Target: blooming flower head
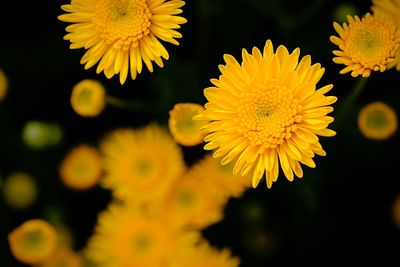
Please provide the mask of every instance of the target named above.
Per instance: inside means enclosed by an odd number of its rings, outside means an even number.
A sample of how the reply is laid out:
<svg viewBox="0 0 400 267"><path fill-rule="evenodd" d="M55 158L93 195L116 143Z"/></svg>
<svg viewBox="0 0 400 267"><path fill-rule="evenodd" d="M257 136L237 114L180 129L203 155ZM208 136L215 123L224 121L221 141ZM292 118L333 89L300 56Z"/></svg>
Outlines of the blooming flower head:
<svg viewBox="0 0 400 267"><path fill-rule="evenodd" d="M165 218L171 218L171 223L172 223L180 227L184 227L192 229L202 229L223 219L223 209L228 199L221 197L217 190L213 185L209 177L200 176L190 170L178 180L177 180L167 196L165 201L162 201L162 208L160 208L166 212Z"/></svg>
<svg viewBox="0 0 400 267"><path fill-rule="evenodd" d="M250 55L244 48L242 53L243 61L240 65L231 55L224 55L226 64L219 67L222 74L218 79L212 79L213 87L205 88L204 93L208 101L205 106L206 110L195 119L211 121L203 129L207 135L205 150L216 150L213 155L216 158L223 158L221 162L224 165L236 159L233 174L247 175L253 168L252 184L255 188L265 173L267 186L271 188L272 182L277 181L280 165L287 179L292 181L295 175L302 178L303 173L300 163L313 168L315 164L313 158L315 154L322 155L326 154L320 145L318 136L335 136L335 131L326 128L334 119L326 115L334 110L330 105L336 101L336 96L324 96L334 86L328 85L316 90L316 85L324 73L324 69L318 64L311 65L311 56L305 56L298 62L300 51L297 47L290 55L285 46L279 46L275 53L271 41L267 40L263 52L254 47Z"/></svg>
<svg viewBox="0 0 400 267"><path fill-rule="evenodd" d="M86 70L98 63L96 72L99 73L103 71L107 78L112 78L115 74L119 74L121 85L125 82L129 72L132 79L136 79L137 73L141 73L143 64L153 73L152 61L163 68L163 59L168 60L169 55L161 40L177 45L180 43L175 39L183 37L176 29L186 22L185 18L178 16L182 12L181 8L186 2L177 0L72 0L70 4L61 6L68 13L57 17L62 21L72 24L65 29L69 33L63 38L71 42L71 49L83 48L88 49L81 60L81 64L85 64Z"/></svg>
<svg viewBox="0 0 400 267"><path fill-rule="evenodd" d="M117 130L108 135L103 141L101 145L101 149L104 155L106 176L103 180L103 186L112 190L114 195L119 199L143 203L151 201L156 201L166 194L175 180L180 177L184 170L185 166L182 153L179 147L174 141L165 129L157 125L153 124L137 130L129 129L125 129Z"/></svg>
<svg viewBox="0 0 400 267"><path fill-rule="evenodd" d="M234 164L231 162L225 165L221 165L219 161L215 159L210 155L208 155L199 162L192 167L193 171L197 176L202 177L206 179L216 187L217 192L226 197L240 197L246 189L247 190L251 185L251 177L248 173L245 178L238 174L234 175L233 172Z"/></svg>
<svg viewBox="0 0 400 267"><path fill-rule="evenodd" d="M400 44L400 29L396 28L392 21L378 14L372 15L368 13L361 19L357 16L347 16L348 24L344 23L341 27L336 21L333 25L339 36L330 36L331 42L338 46L340 50L334 50L333 53L336 57L332 60L338 64L344 64L346 67L340 71L341 75L350 72L353 77L361 76L364 77L369 77L372 71L378 71L383 72L394 62L396 53Z"/></svg>
<svg viewBox="0 0 400 267"><path fill-rule="evenodd" d="M7 77L3 71L4 70L0 69L0 101L3 100L6 95L8 88L8 81Z"/></svg>
<svg viewBox="0 0 400 267"><path fill-rule="evenodd" d="M147 216L127 207L113 205L108 210L100 215L94 236L89 241L86 251L88 258L95 262L97 266L128 266L132 267L155 266L165 266L177 249L182 246L189 245L197 241L198 235L181 229L175 228L168 224L160 217Z"/></svg>
<svg viewBox="0 0 400 267"><path fill-rule="evenodd" d="M231 255L231 251L226 248L219 250L213 247L206 241L202 239L195 247L187 249L183 254L175 258L173 266L176 267L188 267L186 266L195 267L202 267L206 266L211 267L238 267L240 263L240 259Z"/></svg>
<svg viewBox="0 0 400 267"><path fill-rule="evenodd" d="M103 110L105 106L105 98L106 94L105 89L101 83L94 80L87 79L79 82L73 87L70 101L73 109L76 113L82 116L87 117L95 117L99 115Z"/></svg>
<svg viewBox="0 0 400 267"><path fill-rule="evenodd" d="M173 109L169 111L169 128L172 135L175 140L180 144L187 146L194 146L202 143L204 138L203 134L199 129L206 124L206 122L200 121L194 121L193 117L197 115L204 110L203 106L198 104L190 103L180 103L175 105L174 105Z"/></svg>
<svg viewBox="0 0 400 267"><path fill-rule="evenodd" d="M372 4L372 9L374 13L375 14L379 14L384 16L392 20L397 28L400 29L400 1L396 0L372 0L373 6ZM398 49L396 55L395 59L390 65L389 63L389 68L395 66L397 71L400 71L400 49Z"/></svg>
<svg viewBox="0 0 400 267"><path fill-rule="evenodd" d="M375 140L384 140L389 138L396 132L398 123L397 118L396 112L392 108L386 104L378 101L379 102L374 102L362 108L359 114L358 119L358 126L362 134L367 138Z"/></svg>
<svg viewBox="0 0 400 267"><path fill-rule="evenodd" d="M62 247L57 250L52 256L43 263L38 266L39 267L83 267L83 261L82 257L72 250L68 248L64 247Z"/></svg>
<svg viewBox="0 0 400 267"><path fill-rule="evenodd" d="M33 219L27 221L9 233L8 238L9 243L12 254L20 261L27 264L38 264L43 262L49 258L56 251L58 240L56 230L46 221L39 219Z"/></svg>
<svg viewBox="0 0 400 267"><path fill-rule="evenodd" d="M23 173L14 173L7 178L2 186L3 193L5 202L12 207L20 209L22 208L26 208L33 204L37 197L37 186L34 180L30 175Z"/></svg>
<svg viewBox="0 0 400 267"><path fill-rule="evenodd" d="M86 145L79 145L71 150L65 157L62 162L60 168L60 176L63 183L67 186L73 189L79 190L83 190L91 188L95 186L101 177L103 168L102 164L102 160L100 155L96 149L90 146Z"/></svg>

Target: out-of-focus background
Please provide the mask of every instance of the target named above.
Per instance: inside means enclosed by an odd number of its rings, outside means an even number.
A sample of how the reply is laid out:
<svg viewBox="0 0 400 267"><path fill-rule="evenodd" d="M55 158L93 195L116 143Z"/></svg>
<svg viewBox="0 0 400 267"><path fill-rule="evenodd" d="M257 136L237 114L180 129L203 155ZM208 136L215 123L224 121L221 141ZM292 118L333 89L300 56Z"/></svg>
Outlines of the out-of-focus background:
<svg viewBox="0 0 400 267"><path fill-rule="evenodd" d="M166 126L169 111L175 103L184 102L206 103L201 90L210 85L209 79L219 76L218 64L223 64L223 54L228 52L240 60L242 48L262 47L267 39L271 39L275 45L284 44L290 51L300 46L302 56L310 54L314 63L320 62L327 70L319 85L335 84L331 94L338 96L337 108L349 93L356 81L352 76L338 74L342 67L332 62L332 50L337 48L329 41L329 36L335 34L332 23L343 19L345 13L362 15L370 11L371 1L218 0L187 0L183 15L189 22L182 27L180 46L166 45L171 55L164 68L156 68L153 75L146 70L133 81L129 79L122 87L116 76L109 81L103 74L97 75L94 68L85 71L79 62L84 50L70 50L68 41L63 40L67 24L58 20L57 16L63 13L59 6L69 1L47 1L43 0L19 1L6 0L2 2L0 10L0 67L8 78L9 84L7 96L0 104L0 182L17 171L31 174L38 186L38 197L33 206L26 209L11 208L0 196L0 267L24 266L11 256L7 241L8 232L28 219L40 217L62 222L70 229L74 238L74 248L78 250L84 246L94 227L98 212L105 209L110 199L110 192L99 187L83 192L71 191L61 183L58 172L60 162L72 147L83 142L97 146L102 136L113 129L123 127L139 127L155 121ZM299 265L350 262L359 264L377 260L386 266L398 265L400 246L400 226L393 220L393 203L400 194L400 181L398 173L399 149L399 133L384 141L375 141L364 138L357 126L357 117L361 107L374 101L384 101L396 111L400 111L399 71L391 70L382 73L373 73L366 88L348 110L340 127L334 123L332 127L339 134L332 138L320 138L328 156L316 158L317 169L304 168L304 178L289 182L282 175L270 190L262 182L257 189L249 189L242 198L231 200L228 204L222 221L202 231L212 245L231 248L234 255L241 258L241 267L278 266L295 263ZM107 95L137 103L129 109L107 106L104 112L96 118L83 118L72 110L69 100L73 85L86 78L99 80L107 89ZM32 123L43 123L56 129L52 135L56 144L39 149L29 144L30 135L35 135ZM192 164L205 155L201 145L183 149L187 163Z"/></svg>

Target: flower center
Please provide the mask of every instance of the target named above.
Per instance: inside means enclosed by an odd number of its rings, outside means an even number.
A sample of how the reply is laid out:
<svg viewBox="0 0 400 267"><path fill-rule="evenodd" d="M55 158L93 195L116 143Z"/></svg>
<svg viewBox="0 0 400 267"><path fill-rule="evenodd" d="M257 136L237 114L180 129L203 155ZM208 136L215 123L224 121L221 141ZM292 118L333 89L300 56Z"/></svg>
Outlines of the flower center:
<svg viewBox="0 0 400 267"><path fill-rule="evenodd" d="M284 139L291 139L291 132L296 131L295 122L300 122L302 118L298 113L301 109L297 99L293 97L292 91L285 87L280 85L275 81L269 81L265 83L253 83L248 86L248 90L242 94L240 101L237 104L237 108L240 125L239 131L248 138L251 143L255 145L261 145L267 148L274 148L278 145L283 143Z"/></svg>
<svg viewBox="0 0 400 267"><path fill-rule="evenodd" d="M30 250L37 249L41 246L44 241L43 235L41 231L40 230L36 230L34 231L33 231L26 233L26 235L24 239L24 243L23 243L26 248Z"/></svg>
<svg viewBox="0 0 400 267"><path fill-rule="evenodd" d="M395 27L389 23L383 21L379 21L375 18L369 17L360 22L355 23L352 31L350 31L347 47L347 54L351 55L355 61L360 63L365 67L373 69L375 65L383 64L383 65L387 64L389 60L394 57L394 51L396 51L398 45L395 40Z"/></svg>
<svg viewBox="0 0 400 267"><path fill-rule="evenodd" d="M106 40L109 45L113 44L115 48L121 48L124 50L128 50L131 46L135 47L138 45L138 41L145 35L149 34L149 29L151 25L151 14L145 0L103 0L98 2L93 18L93 22L96 26L97 31L101 32L101 37Z"/></svg>
<svg viewBox="0 0 400 267"><path fill-rule="evenodd" d="M187 189L185 190L180 191L177 198L178 198L178 202L182 207L186 208L190 208L195 204L196 200L196 198L192 191Z"/></svg>
<svg viewBox="0 0 400 267"><path fill-rule="evenodd" d="M84 88L79 94L77 98L77 103L79 103L79 106L87 106L92 104L93 96L93 90L92 90L89 88Z"/></svg>
<svg viewBox="0 0 400 267"><path fill-rule="evenodd" d="M371 112L370 112L367 118L367 125L372 129L383 129L387 128L389 124L389 120L386 113L380 110L376 110Z"/></svg>
<svg viewBox="0 0 400 267"><path fill-rule="evenodd" d="M135 170L135 171L140 177L144 178L148 177L151 173L152 169L151 162L150 164L149 160L143 159L141 159L137 161L134 166Z"/></svg>
<svg viewBox="0 0 400 267"><path fill-rule="evenodd" d="M152 245L152 241L151 237L145 234L141 234L134 238L133 247L134 245L134 251L141 254L141 253L145 253L151 249Z"/></svg>

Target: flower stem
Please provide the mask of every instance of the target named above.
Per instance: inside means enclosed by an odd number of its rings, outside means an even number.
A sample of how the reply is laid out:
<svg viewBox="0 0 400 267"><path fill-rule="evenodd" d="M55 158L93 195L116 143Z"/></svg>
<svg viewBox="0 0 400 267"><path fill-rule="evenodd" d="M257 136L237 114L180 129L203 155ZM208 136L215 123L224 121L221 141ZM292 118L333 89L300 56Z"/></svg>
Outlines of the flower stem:
<svg viewBox="0 0 400 267"><path fill-rule="evenodd" d="M341 125L346 117L348 113L349 109L354 103L360 95L364 88L366 87L368 80L367 78L363 78L361 77L356 81L353 88L350 93L339 106L336 118L336 125Z"/></svg>

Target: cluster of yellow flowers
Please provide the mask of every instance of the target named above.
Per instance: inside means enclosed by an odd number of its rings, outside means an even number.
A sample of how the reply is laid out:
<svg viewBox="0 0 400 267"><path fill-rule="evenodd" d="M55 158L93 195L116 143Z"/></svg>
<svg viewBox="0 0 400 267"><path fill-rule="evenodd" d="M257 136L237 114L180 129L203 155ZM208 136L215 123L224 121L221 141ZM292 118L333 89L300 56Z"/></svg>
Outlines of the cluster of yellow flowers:
<svg viewBox="0 0 400 267"><path fill-rule="evenodd" d="M347 16L348 24L344 22L342 26L335 22L333 25L339 36L331 36L330 40L334 44L338 46L340 50L334 50L333 53L336 57L332 60L338 64L344 64L346 67L339 72L343 74L350 72L353 77L361 76L368 77L372 72L377 71L383 72L388 69L394 68L400 72L400 2L396 0L372 0L372 14L368 13L364 15L361 19L357 16ZM368 104L360 111L358 119L358 125L361 132L366 138L377 140L384 140L392 136L397 129L397 116L394 110L388 104L379 101Z"/></svg>
<svg viewBox="0 0 400 267"><path fill-rule="evenodd" d="M211 80L212 86L203 90L207 101L204 106L192 103L177 103L169 112L168 130L154 123L139 129L117 129L108 134L101 142L99 148L83 144L72 149L61 162L59 170L62 182L71 189L86 190L99 184L104 188L112 191L113 199L107 210L100 214L93 235L82 253L97 266L129 267L158 266L197 266L234 267L239 265L239 259L231 255L229 249L218 250L210 245L200 234L201 230L223 219L223 210L230 197L239 197L251 186L256 187L264 177L268 189L277 181L280 170L289 181L303 177L303 165L315 168L315 155L326 156L320 141L320 137L332 137L337 133L327 127L335 120L330 115L337 97L326 95L334 88L332 84L317 86L326 71L319 63L312 63L310 55L301 57L299 47L290 52L283 44L275 48L271 40L267 40L262 49L255 47L249 52L243 48L240 61L227 54L223 56L224 64L219 65L220 77ZM142 72L143 64L153 73L153 62L163 68L163 59L168 60L169 54L161 41L177 45L182 35L177 31L187 20L180 15L185 2L178 0L74 0L61 8L68 13L59 16L60 20L71 24L66 29L65 39L70 41L72 49L83 48L87 50L81 60L87 70L97 64L97 73L103 72L108 79L118 74L121 85L125 83L129 74L133 80ZM332 25L339 36L331 36L330 41L339 48L333 51L335 63L346 65L339 73L366 78L375 72L394 68L400 72L400 0L373 0L372 12L360 17L347 16L347 23ZM10 248L15 257L24 263L42 266L82 266L82 258L69 247L60 245L57 230L45 220L35 219L24 223L9 234ZM397 114L385 103L375 102L362 109L358 119L359 130L368 138L379 140L390 138L397 129ZM70 102L74 111L81 116L95 117L104 110L107 100L106 89L99 81L86 79L73 86ZM36 199L36 188L29 176L17 174L5 185L8 202L17 207L26 207ZM195 146L204 143L205 150L214 150L190 167L185 163L180 145ZM0 101L4 98L8 87L7 78L0 69Z"/></svg>
<svg viewBox="0 0 400 267"><path fill-rule="evenodd" d="M165 128L154 124L140 129L117 129L105 136L100 145L100 154L92 147L85 145L78 146L68 153L60 166L60 176L66 185L75 189L86 189L95 185L100 178L100 185L112 191L114 198L108 209L99 216L95 232L88 242L85 255L99 266L156 266L185 266L190 259L189 255L196 255L201 263L218 262L220 266L238 266L239 260L231 256L227 249L220 251L210 246L200 235L199 230L219 221L223 218L223 208L230 197L239 197L250 185L250 180L232 174L232 166L222 166L208 155L190 168L186 166L181 149ZM103 167L105 175L102 177Z"/></svg>

